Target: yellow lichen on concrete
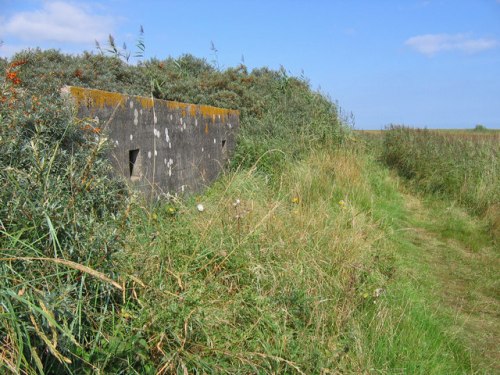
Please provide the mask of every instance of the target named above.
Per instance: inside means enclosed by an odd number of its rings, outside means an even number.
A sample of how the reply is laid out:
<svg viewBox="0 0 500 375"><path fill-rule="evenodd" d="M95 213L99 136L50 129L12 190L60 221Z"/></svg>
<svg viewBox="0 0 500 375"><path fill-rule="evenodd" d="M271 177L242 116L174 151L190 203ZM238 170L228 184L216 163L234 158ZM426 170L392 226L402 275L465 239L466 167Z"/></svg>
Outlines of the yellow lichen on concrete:
<svg viewBox="0 0 500 375"><path fill-rule="evenodd" d="M181 112L182 117L186 117L189 113L189 116L194 117L196 116L196 105L185 103L173 101L167 101L166 103L168 108L172 110L180 110Z"/></svg>
<svg viewBox="0 0 500 375"><path fill-rule="evenodd" d="M239 111L221 108L205 105L198 105L173 101L154 99L150 97L136 96L131 97L118 93L72 86L68 90L75 100L78 106L85 106L89 108L100 109L106 106L111 107L119 106L123 108L129 99L133 99L144 109L152 109L155 105L164 106L170 110L180 111L182 117L195 117L200 116L210 120L213 124L219 119L222 123L227 122L228 116L233 115L239 118Z"/></svg>
<svg viewBox="0 0 500 375"><path fill-rule="evenodd" d="M101 109L107 106L113 107L117 106L124 107L126 100L126 96L122 95L122 94L98 90L71 86L69 88L71 95L76 99L77 105L81 106L83 105Z"/></svg>
<svg viewBox="0 0 500 375"><path fill-rule="evenodd" d="M166 103L168 108L172 110L180 110L183 117L186 117L189 113L189 116L194 117L198 114L206 118L211 119L213 123L220 116L221 122L226 122L227 118L231 113L239 117L239 111L226 109L205 105L198 105L192 104L173 101L167 101Z"/></svg>
<svg viewBox="0 0 500 375"><path fill-rule="evenodd" d="M154 102L155 102L153 98L149 98L140 96L136 96L138 97L135 97L143 109L150 109L154 106Z"/></svg>
<svg viewBox="0 0 500 375"><path fill-rule="evenodd" d="M238 116L239 116L239 112L240 111L221 108L205 105L201 105L197 106L201 115L206 118L210 118L213 122L220 116L220 118L222 122L226 122L227 121L227 117L232 114Z"/></svg>

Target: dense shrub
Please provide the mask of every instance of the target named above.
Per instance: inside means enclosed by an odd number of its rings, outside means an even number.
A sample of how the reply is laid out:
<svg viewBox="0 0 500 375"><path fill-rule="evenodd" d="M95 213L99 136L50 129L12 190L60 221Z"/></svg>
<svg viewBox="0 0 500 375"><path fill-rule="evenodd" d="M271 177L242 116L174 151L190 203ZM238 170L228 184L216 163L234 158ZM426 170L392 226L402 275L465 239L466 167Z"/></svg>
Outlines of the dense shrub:
<svg viewBox="0 0 500 375"><path fill-rule="evenodd" d="M74 120L72 109L59 96L59 81L50 74L33 77L32 72L37 70L37 59L18 57L8 64L0 79L0 202L0 284L0 358L3 366L12 370L19 366L23 368L45 368L45 372L63 372L77 365L88 356L106 313L121 295L115 292L118 285L113 286L113 254L121 249L120 229L126 190L119 181L109 178L110 166L105 156L106 143L104 138L88 129L92 129L87 123Z"/></svg>

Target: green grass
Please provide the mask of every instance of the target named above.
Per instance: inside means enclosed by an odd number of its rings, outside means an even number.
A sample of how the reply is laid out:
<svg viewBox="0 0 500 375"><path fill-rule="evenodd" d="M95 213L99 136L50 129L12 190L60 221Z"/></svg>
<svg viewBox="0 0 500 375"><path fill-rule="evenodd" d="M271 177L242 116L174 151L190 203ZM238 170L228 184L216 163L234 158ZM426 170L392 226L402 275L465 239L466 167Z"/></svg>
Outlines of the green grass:
<svg viewBox="0 0 500 375"><path fill-rule="evenodd" d="M499 260L495 225L497 197L496 185L491 182L487 184L490 194L480 195L481 185L474 186L474 173L482 173L482 182L492 176L485 171L496 171L497 164L489 162L496 151L496 135L475 136L454 132L428 132L394 127L385 132L386 141L385 145L372 141L367 142L375 156L383 150L385 162L392 155L391 164L407 178L398 183L403 195L406 212L400 223L400 233L394 237L400 257L395 268L408 274L402 279L404 287L401 291L418 303L412 307L412 312L425 310L431 314L432 319L412 319L412 324L427 322L431 324L426 330L439 334L429 335L432 345L448 345L447 355L449 360L438 359L432 373L494 373L498 371L498 338L500 326L496 312L498 308L498 278ZM452 181L460 181L462 188L458 194L454 189ZM479 201L486 196L492 199L481 208ZM431 184L444 186L441 190L428 189ZM463 206L471 212L482 215L472 217L464 210ZM464 191L470 194L468 200L463 199ZM472 165L478 170L470 171ZM436 349L435 354L444 352ZM394 216L400 216L399 209ZM423 340L426 346L430 340Z"/></svg>
<svg viewBox="0 0 500 375"><path fill-rule="evenodd" d="M467 350L471 365L468 373L493 373L498 370L498 361L497 340L500 328L496 313L499 307L498 294L499 286L497 276L499 264L498 250L488 230L487 221L470 216L461 209L449 203L435 198L415 199L407 195L407 206L411 214L409 223L412 229L407 232L413 251L408 251L405 258L408 263L415 271L415 278L421 285L428 297L428 303L438 314L447 319L443 325L446 332L460 342Z"/></svg>
<svg viewBox="0 0 500 375"><path fill-rule="evenodd" d="M454 324L453 314L439 309L439 304L435 303L441 296L435 290L436 283L432 277L435 270L430 267L432 263L427 259L422 257L422 251L427 251L425 243L415 244L412 231L420 231L413 222L413 214L408 207L407 196L401 194L396 187L396 180L372 161L368 174L371 178L371 184L376 194L376 208L374 212L385 234L378 247L384 249L390 256L386 262L386 273L390 276L380 297L374 301L358 329L358 333L361 337L360 341L364 343L360 348L369 361L364 368L368 368L377 373L401 374L412 373L420 374L471 373L474 367L470 359L470 347L463 345L460 337L454 337L447 329Z"/></svg>
<svg viewBox="0 0 500 375"><path fill-rule="evenodd" d="M381 153L381 157L384 162L395 169L420 191L453 200L475 214L486 217L490 223L491 231L498 238L500 227L500 186L498 182L500 178L500 163L498 157L500 138L498 132L455 132L433 131L396 126L392 126L384 132L384 142Z"/></svg>
<svg viewBox="0 0 500 375"><path fill-rule="evenodd" d="M435 250L427 245L428 241L440 241L444 230L421 237L428 219L437 213L445 214L445 209L430 212L425 208L412 212L405 197L395 187L395 180L380 166L358 151L324 152L315 152L302 162L292 165L282 174L280 187L269 185L260 175L246 171L228 175L202 196L178 204L172 214L172 204L156 206L153 214L143 208L137 211L143 230L132 234L125 256L129 268L124 272L133 274L149 287L137 287L141 309L135 313L141 318L133 323L157 353L157 368L167 367L172 371L203 369L224 372L291 372L317 373L330 371L394 373L488 373L491 363L481 357L464 338L469 334L457 326L456 315L449 307L444 308L438 303L445 293L436 257L422 256L422 252ZM488 244L488 234L481 230L477 237ZM194 207L200 201L207 209L200 214ZM471 266L477 270L484 265L479 262ZM238 198L241 204L233 206Z"/></svg>
<svg viewBox="0 0 500 375"><path fill-rule="evenodd" d="M136 68L103 56L66 57L53 51L36 51L19 55L29 60L20 65L5 61L6 73L18 73L19 83L12 74L2 77L0 157L1 210L0 235L0 372L29 373L324 373L440 374L495 372L498 361L497 345L498 312L498 256L482 218L473 218L452 203L418 195L379 163L362 141L349 141L334 104L311 89L303 79L289 77L283 69L277 72L265 68L249 73L242 67L221 72L193 57L148 62ZM138 90L147 78L154 79L156 96L242 106L242 133L238 147L237 163L203 194L151 203L127 191L119 181L111 178L104 139L87 133L58 96L59 83L109 85L117 89Z"/></svg>
<svg viewBox="0 0 500 375"><path fill-rule="evenodd" d="M357 312L365 303L361 290L371 290L373 282L379 285L386 278L371 263L372 255L369 246L376 229L368 227L364 234L358 233L358 224L369 221L366 212L358 211L355 202L366 198L359 165L354 155L317 152L302 162L290 165L281 177L280 188L271 185L258 173L246 171L228 175L200 198L206 209L201 213L195 209L195 200L186 202L177 207L173 215L166 206L156 207L153 218L141 217L145 226L142 236L134 231L126 256L135 275L151 288L140 301L151 310L144 318L154 316L154 323L147 332L150 336L148 342L159 343L159 367L169 365L173 370L208 368L226 372L272 372L301 371L308 374L339 367L361 369L360 359L343 355L346 348L352 346L347 333ZM160 290L167 290L169 295L162 298L164 306L158 304Z"/></svg>
<svg viewBox="0 0 500 375"><path fill-rule="evenodd" d="M453 231L470 229L478 232L473 241L463 234L463 250L477 243L488 244L481 222L471 227L472 220L460 210L461 222L438 226L428 220L448 214L447 207L427 208L420 198L401 194L393 177L361 150L316 151L300 162L288 163L276 184L254 169L228 173L203 195L149 206L137 199L130 204L128 215L131 225L125 248L112 256L115 271L126 284L126 292L122 304L112 304L101 316L95 336L80 356L104 373L133 372L144 373L194 371L233 373L263 372L332 373L339 371L350 373L488 373L494 367L475 350L478 336L465 329L471 315L464 310L457 319L453 301L442 307L440 301L448 295L446 287L455 277L443 278L442 265L456 266L461 259L456 246L445 245ZM492 299L498 287L492 282L480 286L492 273L485 273L475 283L457 278L479 296L487 288ZM477 273L488 263L493 273L492 257L485 258L481 247L480 256L469 267ZM199 202L206 208L202 213L195 208ZM484 324L496 322L492 316Z"/></svg>

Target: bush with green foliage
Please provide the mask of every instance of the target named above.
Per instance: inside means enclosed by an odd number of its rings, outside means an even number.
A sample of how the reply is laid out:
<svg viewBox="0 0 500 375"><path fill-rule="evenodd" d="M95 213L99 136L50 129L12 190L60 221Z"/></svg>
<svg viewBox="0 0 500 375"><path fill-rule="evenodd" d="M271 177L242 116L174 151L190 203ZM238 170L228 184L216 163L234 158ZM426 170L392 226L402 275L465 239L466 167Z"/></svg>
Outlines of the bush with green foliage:
<svg viewBox="0 0 500 375"><path fill-rule="evenodd" d="M33 368L49 373L66 372L72 368L79 368L93 350L108 310L121 303L121 293L117 293L118 284L112 280L114 269L113 254L122 249L124 217L127 189L118 180L110 178L111 170L106 155L106 142L104 137L87 130L87 122L73 119L73 110L59 95L59 83L50 73L33 80L28 73L37 69L37 60L16 57L8 64L0 79L0 202L0 339L0 369Z"/></svg>

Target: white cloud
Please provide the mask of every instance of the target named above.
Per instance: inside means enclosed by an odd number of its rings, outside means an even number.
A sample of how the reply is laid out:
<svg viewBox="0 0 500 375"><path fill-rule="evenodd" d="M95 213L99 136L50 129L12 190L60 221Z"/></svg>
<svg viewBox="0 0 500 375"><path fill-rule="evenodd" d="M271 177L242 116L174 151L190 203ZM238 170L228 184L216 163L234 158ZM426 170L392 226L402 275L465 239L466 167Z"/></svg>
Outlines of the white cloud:
<svg viewBox="0 0 500 375"><path fill-rule="evenodd" d="M38 10L22 12L16 13L3 22L3 26L0 27L0 33L13 36L27 42L36 43L49 41L53 42L86 43L104 39L112 30L114 23L113 17L109 17L92 14L90 8L80 5L78 6L67 2L59 1L52 1L48 2L44 2L42 8Z"/></svg>
<svg viewBox="0 0 500 375"><path fill-rule="evenodd" d="M450 51L458 51L468 53L475 53L494 48L500 44L496 39L478 38L473 38L467 34L427 34L425 35L420 35L409 38L405 42L406 45L427 56L431 56L439 52Z"/></svg>

